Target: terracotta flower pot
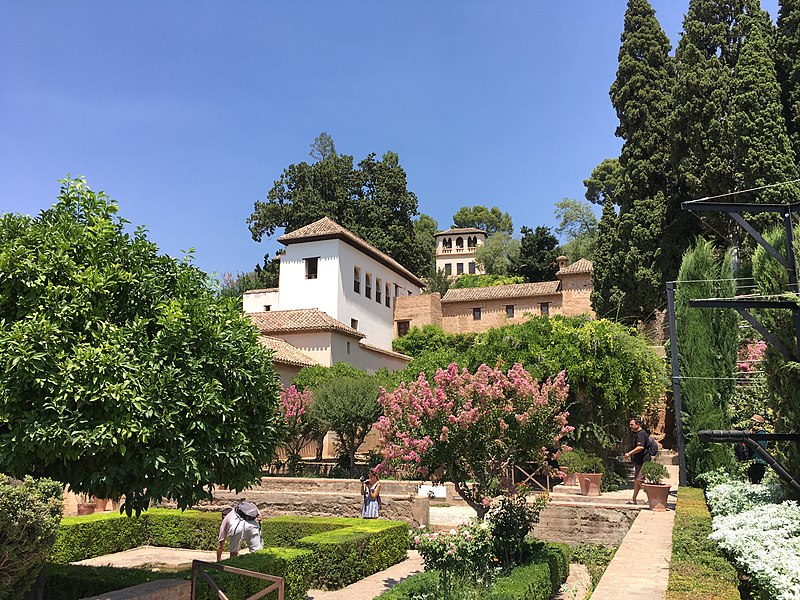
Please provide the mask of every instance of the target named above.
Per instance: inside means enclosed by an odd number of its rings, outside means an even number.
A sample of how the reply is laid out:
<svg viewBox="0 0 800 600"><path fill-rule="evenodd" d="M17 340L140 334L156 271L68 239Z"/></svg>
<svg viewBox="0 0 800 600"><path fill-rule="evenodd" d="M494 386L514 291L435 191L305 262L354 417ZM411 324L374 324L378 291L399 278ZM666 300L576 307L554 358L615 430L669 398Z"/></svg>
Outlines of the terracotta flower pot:
<svg viewBox="0 0 800 600"><path fill-rule="evenodd" d="M565 473L565 477L563 478L563 482L565 486L577 486L578 484L577 477L577 473L571 472L567 469L562 467L561 470Z"/></svg>
<svg viewBox="0 0 800 600"><path fill-rule="evenodd" d="M648 502L650 510L657 511L667 511L667 501L669 494L670 486L665 484L651 484L643 483L642 486L648 498Z"/></svg>
<svg viewBox="0 0 800 600"><path fill-rule="evenodd" d="M95 512L96 504L93 502L77 502L77 514L80 516L93 514Z"/></svg>
<svg viewBox="0 0 800 600"><path fill-rule="evenodd" d="M602 476L602 473L578 473L577 477L580 487L581 495L588 496L600 496L601 494L600 488Z"/></svg>

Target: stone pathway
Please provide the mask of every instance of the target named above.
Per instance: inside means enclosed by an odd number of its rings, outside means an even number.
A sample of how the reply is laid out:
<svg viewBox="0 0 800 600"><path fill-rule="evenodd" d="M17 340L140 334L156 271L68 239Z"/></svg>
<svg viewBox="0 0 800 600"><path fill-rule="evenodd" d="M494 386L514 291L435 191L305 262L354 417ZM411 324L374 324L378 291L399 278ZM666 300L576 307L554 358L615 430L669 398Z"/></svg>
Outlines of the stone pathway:
<svg viewBox="0 0 800 600"><path fill-rule="evenodd" d="M371 600L401 581L424 570L423 560L417 551L409 550L405 560L382 571L361 580L339 590L328 591L318 590L309 590L307 600Z"/></svg>
<svg viewBox="0 0 800 600"><path fill-rule="evenodd" d="M570 564L568 578L560 592L553 596L552 600L583 600L591 586L591 577L586 567L580 564Z"/></svg>
<svg viewBox="0 0 800 600"><path fill-rule="evenodd" d="M161 571L177 571L187 569L191 569L192 561L196 559L211 562L216 562L216 551L182 549L149 546L143 546L125 551L83 560L72 564L95 566L136 567L145 567ZM245 554L249 551L245 548L240 551L240 554ZM222 558L226 558L230 555L225 551Z"/></svg>

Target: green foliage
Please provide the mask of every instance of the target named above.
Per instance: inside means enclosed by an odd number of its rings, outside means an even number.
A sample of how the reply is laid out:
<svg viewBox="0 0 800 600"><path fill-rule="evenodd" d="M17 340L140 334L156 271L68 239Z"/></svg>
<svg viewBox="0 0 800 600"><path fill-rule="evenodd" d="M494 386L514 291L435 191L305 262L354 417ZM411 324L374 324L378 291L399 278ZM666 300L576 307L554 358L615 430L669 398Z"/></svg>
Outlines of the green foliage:
<svg viewBox="0 0 800 600"><path fill-rule="evenodd" d="M151 571L146 569L132 568L98 567L79 565L65 565L48 563L43 570L43 591L47 600L73 600L90 597L160 579L188 579L191 574L187 571L176 573Z"/></svg>
<svg viewBox="0 0 800 600"><path fill-rule="evenodd" d="M616 547L610 547L598 544L578 544L570 548L569 563L581 564L587 567L591 578L591 583L592 589L596 586L613 558L616 551Z"/></svg>
<svg viewBox="0 0 800 600"><path fill-rule="evenodd" d="M666 600L702 600L709 598L724 600L738 600L740 596L737 586L738 577L735 569L721 554L715 543L708 539L711 529L711 517L707 508L702 490L697 488L681 487L678 492L678 496L672 542L672 554Z"/></svg>
<svg viewBox="0 0 800 600"><path fill-rule="evenodd" d="M548 600L558 591L552 588L550 566L546 563L534 563L516 567L508 576L498 581L486 597L487 600Z"/></svg>
<svg viewBox="0 0 800 600"><path fill-rule="evenodd" d="M476 338L476 334L449 334L439 327L434 325L426 325L421 328L412 327L406 336L393 340L393 350L414 357L425 353L441 351L450 348L460 352L465 352L469 349Z"/></svg>
<svg viewBox="0 0 800 600"><path fill-rule="evenodd" d="M379 161L373 152L355 166L353 157L337 153L332 143L325 141L312 156L317 161L288 165L270 190L265 201L256 201L248 223L253 239L259 242L265 236L272 236L278 228L284 228L287 233L327 216L384 252L415 273L426 273L430 267L431 247L417 247L408 241L415 239L415 228L412 218L419 213L416 195L407 189L406 173L399 163L397 154L388 151Z"/></svg>
<svg viewBox="0 0 800 600"><path fill-rule="evenodd" d="M452 289L469 288L478 288L521 283L525 281L522 277L484 274L480 275L464 274L456 279L449 287Z"/></svg>
<svg viewBox="0 0 800 600"><path fill-rule="evenodd" d="M521 229L520 251L514 266L514 272L529 282L551 281L555 279L555 275L558 269L556 260L558 251L558 241L548 227L537 226L534 230L524 225Z"/></svg>
<svg viewBox="0 0 800 600"><path fill-rule="evenodd" d="M598 317L620 321L624 319L623 307L626 291L625 287L626 282L620 280L617 275L621 272L622 258L618 233L619 218L613 201L610 197L605 200L601 217L598 227L598 237L593 264L592 278L593 284L591 295L592 307Z"/></svg>
<svg viewBox="0 0 800 600"><path fill-rule="evenodd" d="M518 494L513 496L501 496L496 504L492 506L485 517L491 526L494 550L494 555L499 558L502 568L506 571L521 563L526 549L525 540L534 525L539 522L541 511L547 506L548 498L538 494L532 502L528 502L526 494Z"/></svg>
<svg viewBox="0 0 800 600"><path fill-rule="evenodd" d="M420 214L418 218L413 221L414 245L417 249L421 257L428 257L427 264L423 264L418 272L421 277L430 278L436 274L435 261L436 242L435 235L438 230L438 224L435 219L426 214Z"/></svg>
<svg viewBox="0 0 800 600"><path fill-rule="evenodd" d="M313 391L317 389L322 384L338 378L358 378L366 376L365 372L360 370L345 362L339 362L330 367L320 366L316 366L306 367L300 370L293 380L293 384L298 389L304 389L307 387Z"/></svg>
<svg viewBox="0 0 800 600"><path fill-rule="evenodd" d="M437 269L433 268L430 273L425 282L425 287L422 292L423 294L434 293L438 293L443 297L447 292L452 283L452 277L448 276L443 269Z"/></svg>
<svg viewBox="0 0 800 600"><path fill-rule="evenodd" d="M571 451L562 453L558 459L559 465L566 467L573 473L600 473L604 471L604 467L602 459L581 449L575 449Z"/></svg>
<svg viewBox="0 0 800 600"><path fill-rule="evenodd" d="M679 273L676 291L676 316L683 411L683 423L686 442L685 448L688 480L692 483L698 474L721 467L732 468L734 461L731 445L704 443L698 439L697 432L706 429L730 430L731 418L728 404L733 391L738 345L738 317L732 309L689 308L688 301L694 298L719 298L732 297L735 292L730 256L726 254L721 263L716 259L713 244L700 239L694 248L686 253Z"/></svg>
<svg viewBox="0 0 800 600"><path fill-rule="evenodd" d="M481 245L476 249L475 257L476 263L482 266L486 274L505 276L511 276L514 272L514 266L518 261L520 250L520 242L509 235L505 233L496 233L490 237Z"/></svg>
<svg viewBox="0 0 800 600"><path fill-rule="evenodd" d="M569 565L570 549L568 545L563 543L535 541L529 538L527 552L532 562L545 562L549 565L551 587L551 595L557 593L561 586L567 579L569 572Z"/></svg>
<svg viewBox="0 0 800 600"><path fill-rule="evenodd" d="M234 275L230 273L223 274L222 278L220 291L221 295L241 300L244 293L249 290L275 288L278 286L280 261L278 256L273 260L269 260L265 256L265 266L263 269L260 265L256 265L253 271Z"/></svg>
<svg viewBox="0 0 800 600"><path fill-rule="evenodd" d="M796 163L800 164L800 4L795 0L781 0L777 24L776 63L778 79L781 85L781 95L785 121L794 150Z"/></svg>
<svg viewBox="0 0 800 600"><path fill-rule="evenodd" d="M616 190L620 183L620 179L622 175L618 157L611 159L605 159L598 165L593 170L589 178L582 182L586 188L585 198L592 203L605 206L607 201L611 201L612 205L618 204Z"/></svg>
<svg viewBox="0 0 800 600"><path fill-rule="evenodd" d="M314 391L314 398L311 408L311 415L337 434L336 444L339 453L349 457L350 476L355 474L355 453L382 412L378 401L379 383L375 377L362 376L357 378L343 378L330 379L320 384Z"/></svg>
<svg viewBox="0 0 800 600"><path fill-rule="evenodd" d="M566 240L560 250L560 254L565 254L572 263L583 258L593 260L596 246L598 229L598 220L589 203L575 199L565 198L555 204L555 217L559 220L559 224L556 228L556 232Z"/></svg>
<svg viewBox="0 0 800 600"><path fill-rule="evenodd" d="M439 586L439 573L436 571L425 571L414 575L405 579L388 590L379 595L376 600L421 600L427 598L434 598Z"/></svg>
<svg viewBox="0 0 800 600"><path fill-rule="evenodd" d="M453 216L453 226L459 228L477 228L487 233L487 236L492 236L497 233L501 233L511 236L514 230L513 222L511 216L506 212L502 212L496 205L490 208L481 205L461 207Z"/></svg>
<svg viewBox="0 0 800 600"><path fill-rule="evenodd" d="M648 461L643 464L641 470L642 475L644 478L645 483L659 485L663 484L664 479L668 478L669 474L665 466L659 463L652 461Z"/></svg>
<svg viewBox="0 0 800 600"><path fill-rule="evenodd" d="M46 479L35 480L30 477L18 481L0 473L0 600L13 600L21 598L37 578L55 540L58 525L63 509L63 484Z"/></svg>
<svg viewBox="0 0 800 600"><path fill-rule="evenodd" d="M279 384L267 351L259 344L257 331L231 300L219 297L205 274L190 263L162 255L140 227L132 235L125 232L127 222L117 216L117 205L102 193L93 193L83 180L63 180L58 203L35 218L12 214L0 216L0 470L17 477L29 474L54 478L68 483L73 491L109 499L125 494L127 511L146 509L150 501L171 497L183 508L209 496L214 483L241 490L261 475L261 465L268 463L281 436L275 407Z"/></svg>

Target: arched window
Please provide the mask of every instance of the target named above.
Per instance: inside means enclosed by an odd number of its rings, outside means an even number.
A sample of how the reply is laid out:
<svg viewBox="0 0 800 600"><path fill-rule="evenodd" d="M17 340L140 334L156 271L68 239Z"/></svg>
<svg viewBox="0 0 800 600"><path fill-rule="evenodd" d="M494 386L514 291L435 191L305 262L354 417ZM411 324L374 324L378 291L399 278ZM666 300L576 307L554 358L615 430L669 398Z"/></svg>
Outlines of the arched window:
<svg viewBox="0 0 800 600"><path fill-rule="evenodd" d="M463 238L459 237L456 240L456 248L459 249L463 249L464 247L464 243Z"/></svg>
<svg viewBox="0 0 800 600"><path fill-rule="evenodd" d="M467 240L468 248L475 248L477 245L477 237L475 236L469 236Z"/></svg>

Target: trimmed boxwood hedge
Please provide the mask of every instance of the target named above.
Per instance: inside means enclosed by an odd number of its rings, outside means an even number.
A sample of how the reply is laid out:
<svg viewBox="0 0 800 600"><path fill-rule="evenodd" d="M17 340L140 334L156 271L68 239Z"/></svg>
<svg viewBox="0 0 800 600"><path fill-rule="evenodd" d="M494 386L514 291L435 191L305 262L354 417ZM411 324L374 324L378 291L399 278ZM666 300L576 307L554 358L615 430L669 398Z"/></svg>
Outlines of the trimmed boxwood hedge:
<svg viewBox="0 0 800 600"><path fill-rule="evenodd" d="M43 583L44 597L50 600L74 600L93 596L160 579L184 579L190 576L188 572L174 573L163 573L134 568L99 567L79 565L65 565L48 563L43 570Z"/></svg>

